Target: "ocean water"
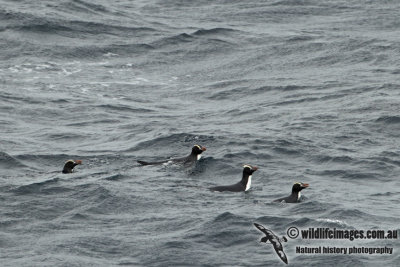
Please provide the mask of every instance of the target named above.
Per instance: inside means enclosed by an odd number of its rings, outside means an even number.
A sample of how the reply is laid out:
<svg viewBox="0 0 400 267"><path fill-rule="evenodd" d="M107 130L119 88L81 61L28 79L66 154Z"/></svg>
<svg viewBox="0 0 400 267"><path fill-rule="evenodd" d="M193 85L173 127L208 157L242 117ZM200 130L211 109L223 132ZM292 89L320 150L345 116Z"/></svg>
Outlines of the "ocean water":
<svg viewBox="0 0 400 267"><path fill-rule="evenodd" d="M176 0L150 1L105 0L19 1L1 0L0 12L0 266L284 266L271 245L258 242L263 234L252 225L256 221L282 237L291 226L302 229L317 228L399 230L400 112L400 42L399 1L283 0L257 1L180 1ZM282 245L291 266L400 266L400 245L398 240L312 240L290 239ZM393 247L392 255L301 254L296 252L296 246L317 247L321 245L335 247ZM176 166L138 166L136 159L159 159L187 155L194 144L206 146L207 150L197 165L187 169ZM240 180L243 163L260 167L253 175L252 189L245 193L212 193L207 187L235 183ZM304 202L296 204L275 204L272 200L289 194L293 183L298 181L309 183L310 187L302 191ZM63 163L69 159L79 159L83 161L73 174L61 175Z"/></svg>

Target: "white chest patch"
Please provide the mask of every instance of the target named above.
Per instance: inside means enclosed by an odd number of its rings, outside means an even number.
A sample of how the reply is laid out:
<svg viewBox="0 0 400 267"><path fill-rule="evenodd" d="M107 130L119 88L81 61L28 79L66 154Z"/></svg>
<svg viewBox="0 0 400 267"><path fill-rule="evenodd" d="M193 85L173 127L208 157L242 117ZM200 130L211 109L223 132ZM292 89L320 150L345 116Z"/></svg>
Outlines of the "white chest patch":
<svg viewBox="0 0 400 267"><path fill-rule="evenodd" d="M299 201L301 197L301 192L298 192L297 200Z"/></svg>
<svg viewBox="0 0 400 267"><path fill-rule="evenodd" d="M252 176L250 175L248 178L248 179L245 190L246 191L250 189L251 185Z"/></svg>
<svg viewBox="0 0 400 267"><path fill-rule="evenodd" d="M202 156L203 155L199 154L197 156L197 160L200 160Z"/></svg>

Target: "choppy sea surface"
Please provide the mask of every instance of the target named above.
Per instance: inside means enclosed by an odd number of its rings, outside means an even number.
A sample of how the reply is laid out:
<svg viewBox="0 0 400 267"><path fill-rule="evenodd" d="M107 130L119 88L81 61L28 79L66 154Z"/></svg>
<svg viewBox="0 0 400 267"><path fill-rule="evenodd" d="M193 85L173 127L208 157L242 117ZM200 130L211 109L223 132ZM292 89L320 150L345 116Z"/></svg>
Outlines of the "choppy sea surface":
<svg viewBox="0 0 400 267"><path fill-rule="evenodd" d="M5 266L284 266L272 246L258 242L263 234L252 225L256 221L282 237L292 225L301 229L316 228L399 230L400 112L400 1L281 0L261 1L202 1L155 0L137 1L120 0L2 1L0 12L0 263ZM304 240L297 238L282 244L291 266L400 266L400 245L398 240ZM196 166L187 169L176 166L138 166L137 159L161 159L188 155L194 143L206 146L207 150ZM296 252L296 246L316 247L321 245L336 247L393 247L393 254L301 254ZM243 163L260 167L254 174L251 190L245 193L212 193L207 187L235 183L240 180ZM275 204L273 200L290 194L293 182L309 183L310 187L302 191L304 202L296 204ZM61 174L63 163L69 159L79 159L83 162L72 175Z"/></svg>

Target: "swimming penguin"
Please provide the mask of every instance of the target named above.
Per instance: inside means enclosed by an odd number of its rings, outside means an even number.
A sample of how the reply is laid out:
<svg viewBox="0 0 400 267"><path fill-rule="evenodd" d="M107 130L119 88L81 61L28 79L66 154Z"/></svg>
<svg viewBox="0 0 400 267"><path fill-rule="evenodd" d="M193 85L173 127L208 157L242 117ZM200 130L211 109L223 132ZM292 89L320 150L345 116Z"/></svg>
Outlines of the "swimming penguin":
<svg viewBox="0 0 400 267"><path fill-rule="evenodd" d="M243 173L241 181L237 183L232 185L222 186L218 186L210 188L208 188L212 191L216 191L221 192L225 191L236 192L247 191L250 189L251 185L252 174L258 169L258 167L249 165L244 165L243 168Z"/></svg>
<svg viewBox="0 0 400 267"><path fill-rule="evenodd" d="M273 201L276 202L295 203L300 202L301 192L299 192L305 188L309 187L309 184L302 183L300 182L295 182L292 188L292 193L290 196L282 198Z"/></svg>
<svg viewBox="0 0 400 267"><path fill-rule="evenodd" d="M149 162L138 160L137 162L141 164L142 165L158 165L170 162L177 164L182 164L186 166L190 166L201 158L201 154L207 149L203 146L199 145L194 145L193 147L190 155L182 158L178 158L166 160L155 162Z"/></svg>
<svg viewBox="0 0 400 267"><path fill-rule="evenodd" d="M63 169L62 172L63 173L71 173L75 170L73 170L75 166L82 164L82 161L80 160L68 160L65 164Z"/></svg>

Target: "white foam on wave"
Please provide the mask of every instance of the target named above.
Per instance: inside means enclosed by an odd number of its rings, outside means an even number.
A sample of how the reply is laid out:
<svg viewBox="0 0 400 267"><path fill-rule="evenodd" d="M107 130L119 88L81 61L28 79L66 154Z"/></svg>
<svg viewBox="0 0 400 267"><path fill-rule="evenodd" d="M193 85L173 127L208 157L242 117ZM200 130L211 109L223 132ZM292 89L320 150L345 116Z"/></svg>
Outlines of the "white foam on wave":
<svg viewBox="0 0 400 267"><path fill-rule="evenodd" d="M115 57L120 55L113 53L109 52L102 55L105 57Z"/></svg>
<svg viewBox="0 0 400 267"><path fill-rule="evenodd" d="M70 70L70 71L64 68L62 68L62 73L66 76L68 76L73 74L78 73L82 71L82 69L80 69Z"/></svg>
<svg viewBox="0 0 400 267"><path fill-rule="evenodd" d="M335 223L345 226L349 225L344 221L336 219L333 219L325 218L323 219L316 219L316 221L320 222Z"/></svg>

